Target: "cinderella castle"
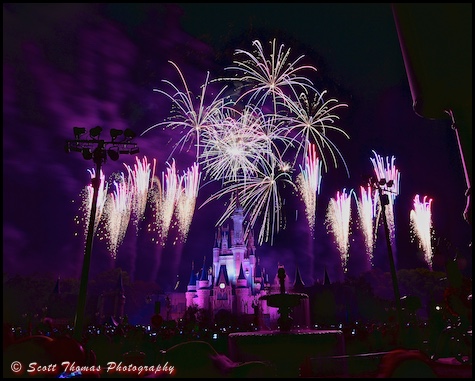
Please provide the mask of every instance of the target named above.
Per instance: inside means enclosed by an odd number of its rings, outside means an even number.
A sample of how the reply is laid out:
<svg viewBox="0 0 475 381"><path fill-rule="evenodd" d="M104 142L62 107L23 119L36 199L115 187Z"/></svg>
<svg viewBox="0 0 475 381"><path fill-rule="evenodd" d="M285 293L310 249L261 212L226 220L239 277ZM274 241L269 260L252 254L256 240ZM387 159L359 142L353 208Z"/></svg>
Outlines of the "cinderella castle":
<svg viewBox="0 0 475 381"><path fill-rule="evenodd" d="M194 307L212 312L212 317L222 310L246 318L252 318L257 312L267 326L273 326L278 317L276 308L268 307L265 300L258 299L263 295L279 292L279 282L276 275L273 281L269 283L269 276L261 265L256 250L253 233L244 234L243 224L244 216L242 208L238 202L236 208L231 218L233 224L218 227L215 236L214 246L212 252L212 264L208 267L205 256L201 269L197 271L192 267L190 278L185 294L185 308ZM294 320L297 324L308 325L309 321L308 301L298 308L302 311L294 311ZM289 277L286 278L286 290L300 292L305 288L298 270L297 270L294 283L290 282Z"/></svg>

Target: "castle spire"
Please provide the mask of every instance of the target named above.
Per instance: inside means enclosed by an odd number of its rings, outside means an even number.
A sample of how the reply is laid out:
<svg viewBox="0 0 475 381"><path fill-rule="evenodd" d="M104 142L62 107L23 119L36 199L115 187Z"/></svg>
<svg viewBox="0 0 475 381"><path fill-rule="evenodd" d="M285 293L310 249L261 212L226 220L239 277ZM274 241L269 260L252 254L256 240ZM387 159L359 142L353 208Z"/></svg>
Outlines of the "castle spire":
<svg viewBox="0 0 475 381"><path fill-rule="evenodd" d="M294 286L294 291L299 291L304 289L305 287L305 285L302 279L300 271L298 267L296 269L295 281L294 282L293 288Z"/></svg>
<svg viewBox="0 0 475 381"><path fill-rule="evenodd" d="M190 278L189 283L189 285L195 286L196 284L196 275L194 271L194 261L192 261L191 270Z"/></svg>
<svg viewBox="0 0 475 381"><path fill-rule="evenodd" d="M236 197L236 207L234 212L231 218L232 218L233 222L233 228L234 232L232 240L232 245L242 245L244 242L243 226L243 222L244 218L243 209L240 204L239 199L237 194Z"/></svg>
<svg viewBox="0 0 475 381"><path fill-rule="evenodd" d="M208 279L207 275L208 275L206 268L206 263L205 265L206 257L207 256L204 256L203 265L200 280L203 281L207 281Z"/></svg>

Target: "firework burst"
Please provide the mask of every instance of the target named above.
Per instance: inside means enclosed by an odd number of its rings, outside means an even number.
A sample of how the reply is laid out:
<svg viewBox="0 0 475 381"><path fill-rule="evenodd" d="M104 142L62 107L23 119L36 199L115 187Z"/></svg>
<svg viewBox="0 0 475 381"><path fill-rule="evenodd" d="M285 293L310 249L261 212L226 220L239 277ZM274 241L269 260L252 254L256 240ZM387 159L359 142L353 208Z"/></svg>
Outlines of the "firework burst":
<svg viewBox="0 0 475 381"><path fill-rule="evenodd" d="M271 139L266 128L266 121L259 109L251 108L246 108L242 113L238 113L238 117L228 117L220 122L211 133L207 135L203 142L204 146L203 153L200 158L204 171L209 179L222 181L223 183L236 182L241 179L245 181L256 175L262 167L266 165L269 159L275 161Z"/></svg>
<svg viewBox="0 0 475 381"><path fill-rule="evenodd" d="M315 213L317 202L317 197L320 192L321 176L322 163L317 155L316 150L314 145L310 145L306 158L304 168L300 166L301 172L297 178L297 186L299 190L306 207L306 214L312 236L313 235L315 226Z"/></svg>
<svg viewBox="0 0 475 381"><path fill-rule="evenodd" d="M338 190L336 197L330 199L327 210L326 221L328 230L333 233L333 234L337 248L340 254L341 261L344 272L346 272L347 268L349 248L350 222L351 218L351 190L348 194L344 188L341 193Z"/></svg>
<svg viewBox="0 0 475 381"><path fill-rule="evenodd" d="M261 225L258 236L258 243L269 242L273 243L274 234L279 232L284 226L284 220L282 212L282 205L280 191L281 187L288 185L295 189L295 185L292 181L291 175L282 167L276 166L269 162L256 176L246 180L236 182L226 187L215 193L204 202L202 206L225 195L229 195L231 199L225 212L216 225L220 225L226 221L232 214L236 206L238 198L243 209L249 217L249 223L245 235L254 228L259 217L261 218Z"/></svg>
<svg viewBox="0 0 475 381"><path fill-rule="evenodd" d="M94 189L92 183L96 177L95 168L87 169L91 178L91 183L83 189L80 195L81 201L80 210L80 215L75 218L77 224L83 224L84 237L86 237L90 219ZM108 188L108 184L105 180L105 176L102 170L101 170L99 178L100 180L100 184L98 188L98 195L96 207L96 214L94 224L94 235L96 232L102 217L107 196Z"/></svg>
<svg viewBox="0 0 475 381"><path fill-rule="evenodd" d="M195 99L181 71L175 63L171 63L178 73L181 83L177 85L165 80L170 92L156 90L171 100L173 115L167 120L150 127L141 135L158 126L169 128L179 128L185 133L174 146L172 153L179 146L181 150L187 144L196 146L196 162L207 182L220 181L222 189L199 206L226 195L239 198L244 209L251 219L251 227L260 217L264 223L259 235L260 242L270 239L285 225L282 209L281 185L290 184L296 189L292 176L298 157L302 154L301 188L315 186L312 182L319 181L311 171L321 172L321 162L315 163L318 168L311 168L305 161L310 144L314 144L320 155L329 150L336 167L337 157L344 161L341 153L327 135L332 130L349 137L343 130L333 125L338 118L335 110L346 105L340 104L334 99L324 100L325 92L319 93L304 72L314 73L315 67L303 64L303 55L292 61L290 57L290 51L274 39L270 43L270 52L266 52L260 41L252 41L252 51L236 49L233 64L225 69L233 75L210 80L208 71L200 96ZM168 180L162 179L162 190L158 181L154 182L151 198L161 225L162 237L167 234L169 227L168 218L178 191L171 183L179 184L179 178L172 181L173 171L169 167ZM206 96L211 82L227 81L238 88L231 95L226 85L210 99ZM316 202L310 198L305 201L309 211ZM220 220L228 218L231 212L228 208ZM308 93L315 95L312 103L308 101ZM322 156L321 160L327 168L326 159ZM315 223L309 219L312 230ZM205 98L211 101L208 106Z"/></svg>
<svg viewBox="0 0 475 381"><path fill-rule="evenodd" d="M419 195L415 195L413 203L415 208L410 211L410 221L413 238L417 238L419 244L419 248L423 251L425 260L428 265L430 270L432 270L432 261L433 257L432 242L432 216L431 211L432 199L427 199L427 195L423 197L422 202Z"/></svg>
<svg viewBox="0 0 475 381"><path fill-rule="evenodd" d="M131 183L132 207L132 215L134 218L134 224L138 233L140 222L144 219L144 215L147 204L149 187L150 187L150 180L153 175L151 171L150 163L148 163L148 159L145 157L140 161L136 156L136 162L133 169L129 165L124 164L128 172Z"/></svg>
<svg viewBox="0 0 475 381"><path fill-rule="evenodd" d="M175 129L179 129L185 133L175 145L175 149L170 153L170 159L176 148L184 149L187 142L191 145L195 142L197 160L200 152L200 136L206 133L208 129L213 128L214 124L220 117L228 102L221 98L226 87L223 87L211 101L208 105L205 101L209 84L209 72L207 73L205 81L201 88L200 96L195 97L189 87L183 74L177 65L173 62L169 61L177 71L181 80L182 89L166 79L162 81L171 87L172 91L171 93L158 89L153 90L164 95L172 101L172 115L168 120L156 124L145 130L142 135L155 128L164 125L168 128Z"/></svg>
<svg viewBox="0 0 475 381"><path fill-rule="evenodd" d="M131 213L133 198L133 186L130 179L126 179L122 172L118 177L118 179L113 181L114 189L113 193L108 195L105 207L105 219L106 223L105 227L109 251L112 257L116 260L118 247L121 245L126 234L127 228L129 224Z"/></svg>
<svg viewBox="0 0 475 381"><path fill-rule="evenodd" d="M288 147L297 147L294 157L296 162L301 151L303 158L307 157L307 153L310 144L316 144L322 159L325 171L328 172L328 161L326 153L327 151L331 157L334 168L338 167L338 158L340 159L349 175L347 166L342 154L339 150L336 145L328 136L329 132L337 132L349 140L349 135L342 129L334 125L335 121L340 118L334 112L339 108L348 106L344 103L340 103L335 99L324 100L326 90L320 94L314 93L314 100L309 100L308 95L304 93L300 94L296 101L292 101L287 104L291 114L279 115L275 116L281 127L281 134L291 139L291 143Z"/></svg>
<svg viewBox="0 0 475 381"><path fill-rule="evenodd" d="M154 177L149 199L152 205L152 210L154 214L154 221L152 224L151 230L155 230L158 236L157 243L161 242L162 245L165 245L175 211L176 204L181 192L181 180L179 175L177 174L175 161L173 158L171 162L167 162L167 166L166 173L162 172L162 182L155 178Z"/></svg>
<svg viewBox="0 0 475 381"><path fill-rule="evenodd" d="M183 242L186 240L193 217L200 184L201 173L200 173L198 164L194 163L183 175L180 180L181 187L181 191L178 197L176 211L178 218L179 229L180 237Z"/></svg>
<svg viewBox="0 0 475 381"><path fill-rule="evenodd" d="M377 203L374 201L372 188L370 185L366 188L361 185L360 190L361 197L357 201L357 208L360 222L359 226L363 233L364 237L366 252L370 263L372 266L375 237L373 225L377 213L376 208Z"/></svg>
<svg viewBox="0 0 475 381"><path fill-rule="evenodd" d="M235 71L236 75L231 78L224 78L221 80L229 80L241 85L239 89L242 93L236 101L237 103L246 99L248 104L254 104L259 107L263 106L270 97L274 106L274 113L277 109L277 102L281 101L285 104L291 101L292 97L297 98L299 93L311 89L315 91L312 81L306 77L299 74L306 70L316 71L317 70L314 66L298 64L304 58L303 54L293 61L289 61L290 49L285 49L283 43L277 48L276 38L270 42L271 48L271 53L267 56L264 48L259 40L255 40L251 43L255 50L252 52L240 49L235 49L235 55L241 58L233 61L234 65L226 68L225 70Z"/></svg>

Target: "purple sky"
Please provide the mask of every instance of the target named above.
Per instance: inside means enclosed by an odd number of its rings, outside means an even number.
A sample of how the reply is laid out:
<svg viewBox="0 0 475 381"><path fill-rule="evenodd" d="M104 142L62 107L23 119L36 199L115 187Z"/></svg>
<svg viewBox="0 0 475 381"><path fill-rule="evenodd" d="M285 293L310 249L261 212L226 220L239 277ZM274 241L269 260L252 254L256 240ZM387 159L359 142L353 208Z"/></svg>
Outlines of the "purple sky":
<svg viewBox="0 0 475 381"><path fill-rule="evenodd" d="M203 83L207 71L219 73L230 61L230 52L237 48L250 50L252 39L264 36L270 40L277 34L288 37L296 46L289 46L296 55L305 54L319 70L316 87L350 105L341 115L339 124L352 138L337 143L349 166L350 178L341 169L331 171L324 176L318 202L315 238L310 237L301 202L297 199L289 199L286 206L291 216L299 209L300 218L277 236L275 244L258 248L262 263L272 275L280 261L292 275L298 265L306 283L322 277L326 266L331 279L342 279L339 254L324 226L324 214L330 198L343 188L356 190L372 172L372 150L383 156L394 156L401 175L400 195L396 201L397 268L426 267L409 233L409 213L415 193L435 199L432 208L436 235L451 245L451 249L442 248L434 269L443 269L443 261L452 258L456 249L466 262L465 272L471 273L471 227L463 221L465 183L454 134L446 120L426 120L415 114L390 5L348 4L182 4L183 10L176 6L137 4L4 4L3 124L4 128L4 198L3 255L4 273L27 274L43 270L62 277L80 277L84 247L83 237L74 235L80 192L91 180L87 169L94 167L77 153L65 154L64 141L73 139L72 126L103 126L104 130L130 128L138 134L169 116L169 102L152 89L162 86L162 79L177 79L169 60L176 62L188 78L196 78L196 87ZM118 252L117 263L137 279L150 279L151 262L169 283L174 279L173 268L179 266L182 282L187 282L192 259L200 264L204 256L211 258L215 223L225 207L219 201L196 211L187 242L179 247L168 245L162 250L153 249L145 234L138 235L130 228ZM171 149L170 138L176 138L172 132L157 129L135 139L140 149L139 158L157 159L157 173L163 172ZM355 228L350 250L349 274L357 275L367 268L361 237ZM91 275L114 267L104 245L96 240L93 247ZM103 166L106 177L135 163L135 156L122 155L118 162L108 161ZM375 264L388 271L386 245L380 234L375 251ZM178 160L181 172L192 160L192 154L182 153ZM206 198L213 187L205 187L197 200L199 206Z"/></svg>

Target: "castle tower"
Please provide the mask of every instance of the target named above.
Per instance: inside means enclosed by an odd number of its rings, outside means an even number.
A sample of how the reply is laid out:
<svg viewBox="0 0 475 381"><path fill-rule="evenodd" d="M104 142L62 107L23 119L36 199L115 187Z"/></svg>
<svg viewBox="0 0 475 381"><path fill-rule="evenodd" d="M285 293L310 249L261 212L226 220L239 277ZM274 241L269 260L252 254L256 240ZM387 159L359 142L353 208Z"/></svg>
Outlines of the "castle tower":
<svg viewBox="0 0 475 381"><path fill-rule="evenodd" d="M213 250L213 276L217 276L219 269L219 257L220 253L221 237L221 229L218 227L215 233L215 240Z"/></svg>
<svg viewBox="0 0 475 381"><path fill-rule="evenodd" d="M186 300L186 306L187 308L192 306L196 304L195 302L196 294L196 287L197 279L196 274L194 270L194 262L192 262L192 266L191 271L190 278L189 282L187 286L187 290L185 294Z"/></svg>
<svg viewBox="0 0 475 381"><path fill-rule="evenodd" d="M237 199L235 211L232 216L233 224L233 232L231 249L233 254L234 269L234 273L237 281L241 267L243 261L246 253L246 246L244 245L243 222L244 218L242 206L241 208L239 201Z"/></svg>
<svg viewBox="0 0 475 381"><path fill-rule="evenodd" d="M203 259L203 265L200 278L197 283L197 303L198 308L204 309L208 309L210 305L210 287L209 283L208 274L206 267L205 258Z"/></svg>
<svg viewBox="0 0 475 381"><path fill-rule="evenodd" d="M236 282L235 294L236 296L236 311L237 315L241 315L247 313L247 301L249 294L249 288L248 284L243 268L242 264L241 264L238 278Z"/></svg>
<svg viewBox="0 0 475 381"><path fill-rule="evenodd" d="M214 300L213 309L215 313L222 309L232 312L233 310L232 285L229 279L226 265L221 265L218 273L214 287Z"/></svg>
<svg viewBox="0 0 475 381"><path fill-rule="evenodd" d="M233 230L232 243L231 241L232 246L239 246L244 245L244 239L243 224L244 218L243 209L240 204L238 198L236 201L236 208L231 218L233 221Z"/></svg>
<svg viewBox="0 0 475 381"><path fill-rule="evenodd" d="M249 275L248 284L250 285L252 293L256 292L255 291L255 271L257 260L255 253L256 247L255 249L254 236L252 231L250 231L248 235L247 245L246 252L246 257L248 258L249 264Z"/></svg>
<svg viewBox="0 0 475 381"><path fill-rule="evenodd" d="M264 284L263 271L260 265L260 261L257 257L257 262L254 269L253 289L255 293L259 293L259 291L264 289Z"/></svg>

